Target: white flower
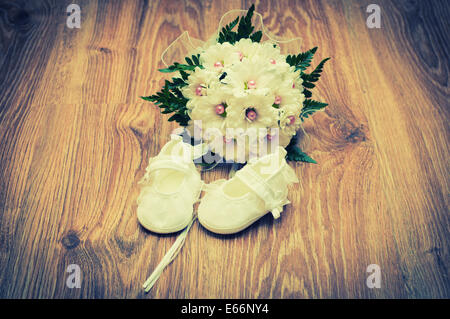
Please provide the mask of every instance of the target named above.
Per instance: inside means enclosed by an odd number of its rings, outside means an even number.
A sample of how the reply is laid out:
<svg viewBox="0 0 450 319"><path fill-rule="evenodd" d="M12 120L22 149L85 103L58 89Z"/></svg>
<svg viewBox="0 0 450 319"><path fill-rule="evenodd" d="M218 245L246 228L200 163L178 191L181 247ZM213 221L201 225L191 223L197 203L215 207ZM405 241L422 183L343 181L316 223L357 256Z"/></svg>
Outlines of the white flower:
<svg viewBox="0 0 450 319"><path fill-rule="evenodd" d="M198 120L202 121L202 127L204 130L208 128L215 127L221 129L225 124L225 120L226 118L229 101L232 97L226 90L222 90L217 88L213 88L208 91L208 96L197 100L192 106L192 110L190 112L190 118L193 120Z"/></svg>
<svg viewBox="0 0 450 319"><path fill-rule="evenodd" d="M291 72L286 72L285 75L288 84L293 84L291 87L296 89L300 91L301 92L303 92L303 85L302 87L303 82L302 78L300 76L301 72L300 70L296 71L293 71L296 69L293 67L291 67Z"/></svg>
<svg viewBox="0 0 450 319"><path fill-rule="evenodd" d="M233 90L233 94L237 96L244 96L250 93L250 91L255 91L259 94L267 94L272 87L279 85L277 82L277 75L269 69L267 64L265 61L259 60L256 56L250 59L245 59L240 63L234 66L229 69L225 78L222 82L231 86Z"/></svg>
<svg viewBox="0 0 450 319"><path fill-rule="evenodd" d="M206 69L196 68L190 75L188 79L188 85L182 89L182 93L186 98L191 99L196 97L208 95L207 94L208 89L215 87L219 84L219 80L217 74Z"/></svg>
<svg viewBox="0 0 450 319"><path fill-rule="evenodd" d="M238 62L239 62L239 56L235 47L229 43L227 42L221 44L219 43L211 46L204 52L200 56L200 60L203 66L207 69L214 72L218 73L222 72L224 68L228 67Z"/></svg>
<svg viewBox="0 0 450 319"><path fill-rule="evenodd" d="M278 118L278 110L272 106L273 104L273 95L262 95L253 93L242 97L234 97L229 100L227 111L227 117L226 119L227 127L240 128L246 129L251 127L260 128L274 127L277 126Z"/></svg>
<svg viewBox="0 0 450 319"><path fill-rule="evenodd" d="M270 42L266 42L258 46L257 56L258 54L259 59L268 63L268 67L275 68L279 69L278 72L287 72L290 66L286 61L286 56L281 55L279 47Z"/></svg>
<svg viewBox="0 0 450 319"><path fill-rule="evenodd" d="M288 134L280 130L278 136L273 138L270 140L266 139L265 144L266 148L266 152L269 153L273 150L275 150L277 146L286 147L289 143L291 140L293 136L292 134ZM262 151L265 148L261 148ZM274 144L275 142L275 145L271 145Z"/></svg>
<svg viewBox="0 0 450 319"><path fill-rule="evenodd" d="M243 60L245 58L250 58L258 54L258 51L260 47L260 44L252 41L251 39L241 39L241 40L235 43L234 45L239 56L240 56L240 60Z"/></svg>
<svg viewBox="0 0 450 319"><path fill-rule="evenodd" d="M294 104L290 104L284 106L280 108L279 119L279 125L283 133L293 136L301 125L301 121L299 117L301 111L302 105Z"/></svg>
<svg viewBox="0 0 450 319"><path fill-rule="evenodd" d="M275 97L274 100L274 104L278 106L278 107L282 107L286 105L298 105L300 108L304 100L304 96L303 94L299 94L298 90L294 88L286 86L277 86L272 89L272 93Z"/></svg>

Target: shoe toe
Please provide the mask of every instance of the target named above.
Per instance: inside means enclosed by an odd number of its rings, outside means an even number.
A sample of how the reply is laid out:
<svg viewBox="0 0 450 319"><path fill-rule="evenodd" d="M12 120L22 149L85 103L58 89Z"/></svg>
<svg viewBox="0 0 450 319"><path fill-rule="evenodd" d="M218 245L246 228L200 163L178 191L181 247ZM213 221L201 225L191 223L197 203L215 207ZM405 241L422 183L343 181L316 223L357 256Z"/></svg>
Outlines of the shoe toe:
<svg viewBox="0 0 450 319"><path fill-rule="evenodd" d="M145 197L145 192L140 198L138 202L137 215L139 221L142 226L151 231L158 233L170 233L178 231L186 227L192 218L193 214L193 207L186 204L179 200L172 198L170 200L159 198L153 194Z"/></svg>
<svg viewBox="0 0 450 319"><path fill-rule="evenodd" d="M238 232L247 227L262 216L263 214L259 213L257 209L245 206L245 201L230 201L224 200L219 196L212 194L207 194L201 202L198 208L198 217L200 224L212 232L222 234L230 234Z"/></svg>

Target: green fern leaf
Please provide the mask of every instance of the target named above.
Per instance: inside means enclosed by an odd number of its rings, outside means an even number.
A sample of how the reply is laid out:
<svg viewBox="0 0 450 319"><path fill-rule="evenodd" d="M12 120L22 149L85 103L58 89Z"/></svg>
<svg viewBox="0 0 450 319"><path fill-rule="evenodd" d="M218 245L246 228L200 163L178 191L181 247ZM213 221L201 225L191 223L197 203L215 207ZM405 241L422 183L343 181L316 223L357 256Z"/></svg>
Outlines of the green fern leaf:
<svg viewBox="0 0 450 319"><path fill-rule="evenodd" d="M306 118L307 118L311 115L317 111L321 110L327 106L329 104L321 102L320 102L310 99L305 99L302 110L301 111L300 118L302 121Z"/></svg>

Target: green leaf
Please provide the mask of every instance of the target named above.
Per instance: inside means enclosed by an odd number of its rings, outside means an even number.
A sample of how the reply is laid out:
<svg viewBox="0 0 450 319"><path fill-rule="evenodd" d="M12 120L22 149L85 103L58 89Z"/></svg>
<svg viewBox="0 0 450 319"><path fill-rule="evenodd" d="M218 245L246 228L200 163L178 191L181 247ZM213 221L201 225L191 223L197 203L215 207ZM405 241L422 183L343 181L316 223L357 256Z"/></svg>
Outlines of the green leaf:
<svg viewBox="0 0 450 319"><path fill-rule="evenodd" d="M198 54L197 56L195 55L192 56L192 60L194 61L194 65L200 65L199 58L200 55Z"/></svg>
<svg viewBox="0 0 450 319"><path fill-rule="evenodd" d="M181 115L177 113L178 114L175 114L168 119L169 123L171 121L176 121L178 122L182 120L182 115Z"/></svg>
<svg viewBox="0 0 450 319"><path fill-rule="evenodd" d="M183 81L186 81L188 79L189 75L190 74L182 70L180 70L180 74Z"/></svg>
<svg viewBox="0 0 450 319"><path fill-rule="evenodd" d="M172 82L169 82L167 83L170 89L175 89L187 86L188 84L181 78L172 78Z"/></svg>
<svg viewBox="0 0 450 319"><path fill-rule="evenodd" d="M234 43L235 41L236 32L230 31L238 24L239 20L239 17L237 17L237 18L223 28L219 34L219 36L218 43L222 43L227 42Z"/></svg>
<svg viewBox="0 0 450 319"><path fill-rule="evenodd" d="M261 40L262 36L262 31L258 31L254 33L250 36L250 39L254 42L258 42L258 44Z"/></svg>
<svg viewBox="0 0 450 319"><path fill-rule="evenodd" d="M178 71L180 72L191 71L195 70L196 67L203 69L203 67L200 63L199 59L200 55L198 53L197 55L193 55L191 58L187 57L185 59L187 63L188 64L181 64L175 61L173 65L172 65L167 68L161 69L159 69L160 72L165 73L177 72Z"/></svg>
<svg viewBox="0 0 450 319"><path fill-rule="evenodd" d="M175 63L167 68L161 69L158 70L163 73L168 73L180 71L192 71L197 67L194 65L188 65L182 64L175 62Z"/></svg>
<svg viewBox="0 0 450 319"><path fill-rule="evenodd" d="M321 102L320 102L310 99L305 99L302 110L301 111L300 117L302 121L306 118L307 118L315 112L320 110L324 108L329 104Z"/></svg>
<svg viewBox="0 0 450 319"><path fill-rule="evenodd" d="M299 161L309 163L317 164L317 162L308 155L302 151L299 147L295 146L293 147L292 147L290 152L288 153L287 158L288 160L293 161Z"/></svg>
<svg viewBox="0 0 450 319"><path fill-rule="evenodd" d="M301 75L302 80L303 78L304 83L306 82L308 83L317 82L319 79L323 70L324 64L331 58L326 58L319 63L312 73L308 74L304 73Z"/></svg>
<svg viewBox="0 0 450 319"><path fill-rule="evenodd" d="M307 89L311 89L315 87L314 81L316 83L319 79L323 70L324 64L331 58L326 58L320 62L314 70L314 71L309 74L305 73L303 73L299 76L302 78L303 82L302 84L304 88L303 94L304 94L306 98L310 98L312 95L311 91Z"/></svg>
<svg viewBox="0 0 450 319"><path fill-rule="evenodd" d="M188 57L185 57L185 59L189 66L190 64L190 66L194 65L193 61Z"/></svg>
<svg viewBox="0 0 450 319"><path fill-rule="evenodd" d="M243 38L249 38L254 29L251 22L255 8L254 4L253 3L247 12L246 16L241 18L238 27L237 37L237 41Z"/></svg>
<svg viewBox="0 0 450 319"><path fill-rule="evenodd" d="M181 78L173 78L171 82L166 80L164 85L160 92L158 92L154 95L145 97L141 97L143 100L152 102L156 105L161 109L161 113L166 114L174 113L168 120L177 122L182 126L187 126L190 118L189 118L186 105L188 101L182 94L180 88L188 84Z"/></svg>
<svg viewBox="0 0 450 319"><path fill-rule="evenodd" d="M297 138L294 136L286 148L287 153L286 158L291 161L298 161L317 164L317 162L304 152L297 146L296 147Z"/></svg>
<svg viewBox="0 0 450 319"><path fill-rule="evenodd" d="M219 78L219 81L223 80L227 75L227 73L225 72L221 74Z"/></svg>
<svg viewBox="0 0 450 319"><path fill-rule="evenodd" d="M289 55L287 56L286 61L290 66L294 66L295 67L295 71L299 70L303 71L311 65L311 62L314 55L317 50L317 46L305 52L301 53L297 55Z"/></svg>
<svg viewBox="0 0 450 319"><path fill-rule="evenodd" d="M262 36L262 32L258 31L252 34L254 27L251 22L254 13L255 7L253 3L245 16L238 17L229 24L222 28L223 29L219 32L219 36L216 42L221 43L228 42L232 44L242 39L247 38L251 39L254 42L260 42ZM237 26L235 25L239 25L237 31L231 31Z"/></svg>
<svg viewBox="0 0 450 319"><path fill-rule="evenodd" d="M302 83L303 87L312 89L312 88L316 87L314 86L316 85L310 82L305 81Z"/></svg>
<svg viewBox="0 0 450 319"><path fill-rule="evenodd" d="M306 89L304 89L303 94L304 94L306 98L310 98L312 96L312 92Z"/></svg>
<svg viewBox="0 0 450 319"><path fill-rule="evenodd" d="M184 58L188 64L181 64L177 62L165 69L160 69L161 72L166 73L179 71L181 77L175 77L170 81L166 80L164 85L160 92L158 92L154 95L145 97L141 97L143 100L152 102L161 109L161 114L166 114L175 113L167 121L176 121L182 126L187 126L190 118L188 114L186 105L188 101L183 95L180 89L188 85L187 81L190 75L189 72L195 70L195 68L204 68L200 63L200 54L189 57Z"/></svg>

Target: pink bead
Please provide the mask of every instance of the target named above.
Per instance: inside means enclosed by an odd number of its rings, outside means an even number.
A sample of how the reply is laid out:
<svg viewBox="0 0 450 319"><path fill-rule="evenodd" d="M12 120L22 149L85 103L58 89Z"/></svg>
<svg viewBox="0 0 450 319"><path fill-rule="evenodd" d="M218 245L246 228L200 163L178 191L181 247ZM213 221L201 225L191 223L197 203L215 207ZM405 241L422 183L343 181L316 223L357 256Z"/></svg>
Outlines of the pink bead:
<svg viewBox="0 0 450 319"><path fill-rule="evenodd" d="M222 62L218 61L214 63L214 67L218 68L222 68L223 66Z"/></svg>
<svg viewBox="0 0 450 319"><path fill-rule="evenodd" d="M295 88L295 83L293 83L292 86L292 88Z"/></svg>
<svg viewBox="0 0 450 319"><path fill-rule="evenodd" d="M276 60L272 59L270 59L270 63L272 64L276 64Z"/></svg>
<svg viewBox="0 0 450 319"><path fill-rule="evenodd" d="M276 96L274 102L274 104L278 104L277 105L281 104L282 98L280 96Z"/></svg>
<svg viewBox="0 0 450 319"><path fill-rule="evenodd" d="M222 104L218 104L217 106L216 104L215 110L216 114L220 115L224 113L225 109L225 108Z"/></svg>
<svg viewBox="0 0 450 319"><path fill-rule="evenodd" d="M242 52L238 51L237 53L239 57L240 61L243 61L241 60L245 57L244 56Z"/></svg>
<svg viewBox="0 0 450 319"><path fill-rule="evenodd" d="M253 89L256 88L256 82L253 80L249 80L247 84L247 85L249 89Z"/></svg>
<svg viewBox="0 0 450 319"><path fill-rule="evenodd" d="M255 120L257 117L257 113L253 110L248 110L246 113L246 117L251 121Z"/></svg>
<svg viewBox="0 0 450 319"><path fill-rule="evenodd" d="M230 138L225 137L227 136L223 136L223 139L224 143L228 144L229 143L233 140Z"/></svg>
<svg viewBox="0 0 450 319"><path fill-rule="evenodd" d="M291 116L293 115L289 116L288 117L289 121L289 125L293 125L294 124L296 120L295 116Z"/></svg>
<svg viewBox="0 0 450 319"><path fill-rule="evenodd" d="M198 85L195 91L195 93L197 96L201 96L203 95L202 92L202 88L203 90L202 86L199 85L199 87Z"/></svg>

